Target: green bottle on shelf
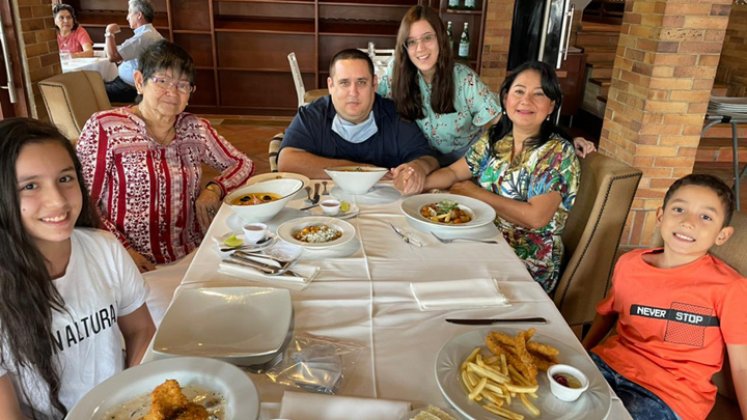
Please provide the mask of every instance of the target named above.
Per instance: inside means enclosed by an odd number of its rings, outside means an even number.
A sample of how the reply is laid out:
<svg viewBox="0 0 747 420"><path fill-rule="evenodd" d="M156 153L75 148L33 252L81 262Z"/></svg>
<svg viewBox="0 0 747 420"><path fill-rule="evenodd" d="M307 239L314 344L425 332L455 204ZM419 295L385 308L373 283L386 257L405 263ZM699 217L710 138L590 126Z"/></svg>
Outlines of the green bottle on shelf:
<svg viewBox="0 0 747 420"><path fill-rule="evenodd" d="M463 8L468 10L472 10L476 9L476 1L474 0L464 0L464 4Z"/></svg>
<svg viewBox="0 0 747 420"><path fill-rule="evenodd" d="M450 47L453 48L454 43L453 32L453 26L452 21L448 21L447 24L447 36L448 42Z"/></svg>
<svg viewBox="0 0 747 420"><path fill-rule="evenodd" d="M468 31L468 22L465 22L463 31L460 38L457 57L467 59L469 56L470 45L470 41Z"/></svg>
<svg viewBox="0 0 747 420"><path fill-rule="evenodd" d="M458 9L460 1L458 0L448 0L448 2L447 7L450 9Z"/></svg>

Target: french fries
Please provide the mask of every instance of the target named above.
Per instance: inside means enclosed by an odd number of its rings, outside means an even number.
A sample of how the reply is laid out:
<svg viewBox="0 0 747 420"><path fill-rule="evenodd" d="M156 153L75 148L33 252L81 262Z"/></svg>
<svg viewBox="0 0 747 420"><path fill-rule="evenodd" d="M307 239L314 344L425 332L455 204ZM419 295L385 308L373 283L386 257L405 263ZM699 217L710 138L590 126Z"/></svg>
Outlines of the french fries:
<svg viewBox="0 0 747 420"><path fill-rule="evenodd" d="M536 331L532 328L518 333L515 337L499 332L490 332L484 341L490 354L486 355L482 353L484 347L476 347L461 365L460 377L470 400L478 402L488 411L501 417L513 420L524 420L523 415L508 408L514 400L519 400L530 415L536 417L540 415L540 410L532 401L537 398L538 385L537 378L538 371L544 371L551 365L557 363L558 350L551 346L530 340Z"/></svg>

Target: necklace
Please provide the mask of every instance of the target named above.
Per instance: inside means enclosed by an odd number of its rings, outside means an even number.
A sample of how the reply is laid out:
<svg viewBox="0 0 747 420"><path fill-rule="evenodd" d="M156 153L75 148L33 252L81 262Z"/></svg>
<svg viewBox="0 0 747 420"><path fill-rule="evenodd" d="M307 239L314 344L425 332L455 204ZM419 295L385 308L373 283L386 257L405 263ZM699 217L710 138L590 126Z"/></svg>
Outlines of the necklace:
<svg viewBox="0 0 747 420"><path fill-rule="evenodd" d="M171 142L175 136L175 129L173 125L169 126L168 130L164 134L159 136L155 134L156 132L144 117L138 106L132 107L133 113L141 119L145 125L148 136L152 138L155 142L163 146L166 146L171 143Z"/></svg>

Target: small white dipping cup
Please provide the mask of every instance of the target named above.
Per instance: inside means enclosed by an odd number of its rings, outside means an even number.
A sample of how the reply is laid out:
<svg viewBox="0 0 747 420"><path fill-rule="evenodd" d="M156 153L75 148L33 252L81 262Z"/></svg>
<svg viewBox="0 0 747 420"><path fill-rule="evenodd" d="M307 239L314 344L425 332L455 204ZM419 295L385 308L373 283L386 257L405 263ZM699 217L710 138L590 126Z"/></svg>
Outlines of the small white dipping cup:
<svg viewBox="0 0 747 420"><path fill-rule="evenodd" d="M243 226L244 236L247 242L251 244L255 244L260 241L266 237L268 228L266 224L262 223L250 223Z"/></svg>
<svg viewBox="0 0 747 420"><path fill-rule="evenodd" d="M589 388L589 381L585 374L573 366L561 364L554 364L547 370L547 374L550 385L551 391L558 399L565 401L575 401ZM572 388L559 384L553 377L558 374L563 374L573 376L580 382L581 386L580 388Z"/></svg>
<svg viewBox="0 0 747 420"><path fill-rule="evenodd" d="M340 201L333 199L328 199L321 201L320 205L325 215L330 216L334 216L338 214L340 210Z"/></svg>

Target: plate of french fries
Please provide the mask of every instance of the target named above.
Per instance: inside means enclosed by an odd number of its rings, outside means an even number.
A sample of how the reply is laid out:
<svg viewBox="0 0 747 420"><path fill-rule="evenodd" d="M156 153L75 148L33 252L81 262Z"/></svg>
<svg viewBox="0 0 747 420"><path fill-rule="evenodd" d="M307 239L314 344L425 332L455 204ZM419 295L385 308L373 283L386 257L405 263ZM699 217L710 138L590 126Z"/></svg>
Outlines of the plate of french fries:
<svg viewBox="0 0 747 420"><path fill-rule="evenodd" d="M515 420L530 419L603 419L609 410L611 396L606 382L586 353L550 336L539 333L533 328L501 327L477 329L455 337L443 346L436 359L436 377L440 390L451 405L462 415L469 419L477 420L503 418ZM551 393L546 373L547 368L556 363L564 363L576 367L589 378L589 389L575 402L565 402L558 399Z"/></svg>

